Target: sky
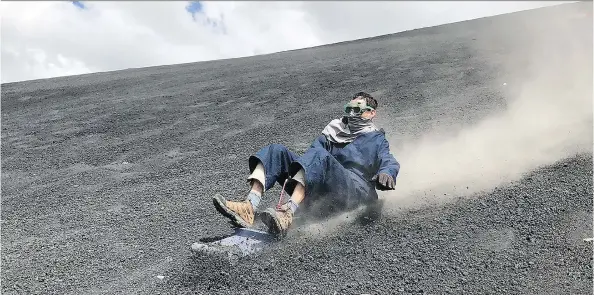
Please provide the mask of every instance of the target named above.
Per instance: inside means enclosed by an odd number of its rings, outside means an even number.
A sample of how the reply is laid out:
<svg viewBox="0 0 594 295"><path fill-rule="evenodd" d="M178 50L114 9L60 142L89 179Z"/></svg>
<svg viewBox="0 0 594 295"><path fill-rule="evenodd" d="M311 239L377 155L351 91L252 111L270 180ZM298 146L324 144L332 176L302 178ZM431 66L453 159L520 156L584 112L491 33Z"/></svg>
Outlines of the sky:
<svg viewBox="0 0 594 295"><path fill-rule="evenodd" d="M1 1L0 5L1 29L1 70L0 79L2 83L141 67L250 56L363 38L505 13L559 4L565 2L540 1L513 2L509 1L409 2L400 1L356 2L286 1L282 2L226 1L167 1L159 2L75 1L9 2Z"/></svg>

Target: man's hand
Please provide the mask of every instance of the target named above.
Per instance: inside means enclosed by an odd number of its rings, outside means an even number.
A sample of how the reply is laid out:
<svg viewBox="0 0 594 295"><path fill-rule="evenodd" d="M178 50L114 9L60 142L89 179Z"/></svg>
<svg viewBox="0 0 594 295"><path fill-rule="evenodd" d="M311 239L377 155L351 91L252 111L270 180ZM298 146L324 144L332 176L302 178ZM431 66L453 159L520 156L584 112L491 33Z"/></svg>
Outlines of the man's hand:
<svg viewBox="0 0 594 295"><path fill-rule="evenodd" d="M385 173L380 173L378 178L378 175L375 175L372 179L372 181L376 181L379 188L379 189L384 190L393 190L395 186L395 182L393 178L389 175Z"/></svg>

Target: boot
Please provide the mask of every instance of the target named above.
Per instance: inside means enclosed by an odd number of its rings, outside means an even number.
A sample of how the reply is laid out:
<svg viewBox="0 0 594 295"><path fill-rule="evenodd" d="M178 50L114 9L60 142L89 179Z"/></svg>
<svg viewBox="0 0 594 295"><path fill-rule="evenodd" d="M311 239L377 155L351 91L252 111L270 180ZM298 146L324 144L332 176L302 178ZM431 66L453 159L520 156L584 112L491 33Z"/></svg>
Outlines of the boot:
<svg viewBox="0 0 594 295"><path fill-rule="evenodd" d="M293 219L293 212L285 203L281 208L277 209L272 208L268 208L261 213L261 218L263 223L268 227L269 231L273 233L281 236L285 236L292 223Z"/></svg>
<svg viewBox="0 0 594 295"><path fill-rule="evenodd" d="M255 215L253 207L249 200L239 201L228 201L224 199L221 195L217 194L213 199L213 203L216 209L223 215L229 218L232 222L234 224L239 227L248 228L252 227L254 223L254 219Z"/></svg>

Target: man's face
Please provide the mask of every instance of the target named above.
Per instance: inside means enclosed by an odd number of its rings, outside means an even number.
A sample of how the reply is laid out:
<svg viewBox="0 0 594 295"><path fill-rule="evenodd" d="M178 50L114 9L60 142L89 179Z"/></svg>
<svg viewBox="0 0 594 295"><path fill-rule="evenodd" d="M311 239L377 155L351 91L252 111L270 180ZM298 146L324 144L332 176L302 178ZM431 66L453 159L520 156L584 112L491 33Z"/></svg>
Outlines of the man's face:
<svg viewBox="0 0 594 295"><path fill-rule="evenodd" d="M376 110L372 109L366 103L365 99L361 98L356 98L352 100L345 106L345 112L348 113L361 114L361 117L365 119L372 119L376 114Z"/></svg>

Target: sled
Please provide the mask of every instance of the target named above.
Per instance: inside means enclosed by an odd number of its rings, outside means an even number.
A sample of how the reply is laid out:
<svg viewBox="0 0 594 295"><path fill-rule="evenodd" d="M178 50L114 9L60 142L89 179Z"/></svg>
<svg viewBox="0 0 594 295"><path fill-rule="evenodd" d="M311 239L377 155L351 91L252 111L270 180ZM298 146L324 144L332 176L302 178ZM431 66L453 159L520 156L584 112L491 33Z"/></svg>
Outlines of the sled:
<svg viewBox="0 0 594 295"><path fill-rule="evenodd" d="M194 254L199 255L213 256L227 259L231 262L235 261L239 258L254 254L260 251L265 247L272 243L281 239L283 237L267 232L249 228L239 227L230 222L234 229L234 233L223 237L211 239L207 242L202 241L193 243L191 249ZM285 192L283 186L277 208L281 206L282 199ZM255 212L255 220L261 220L260 212ZM222 215L226 215L225 211L217 209Z"/></svg>
<svg viewBox="0 0 594 295"><path fill-rule="evenodd" d="M240 258L257 253L279 239L276 235L263 231L245 228L235 228L235 232L232 234L224 237L216 238L211 241L206 241L196 242L191 245L192 252L197 255L215 256L233 262Z"/></svg>
<svg viewBox="0 0 594 295"><path fill-rule="evenodd" d="M243 257L254 255L276 243L282 242L283 236L268 232L249 228L234 227L234 233L225 236L210 238L203 238L200 242L196 242L191 245L191 251L195 256L219 259L226 261L233 264L239 259ZM364 225L374 222L379 218L381 209L381 202L376 202L362 211L364 212L358 212L356 220L361 224ZM294 217L294 227L298 227L300 223L299 217Z"/></svg>

